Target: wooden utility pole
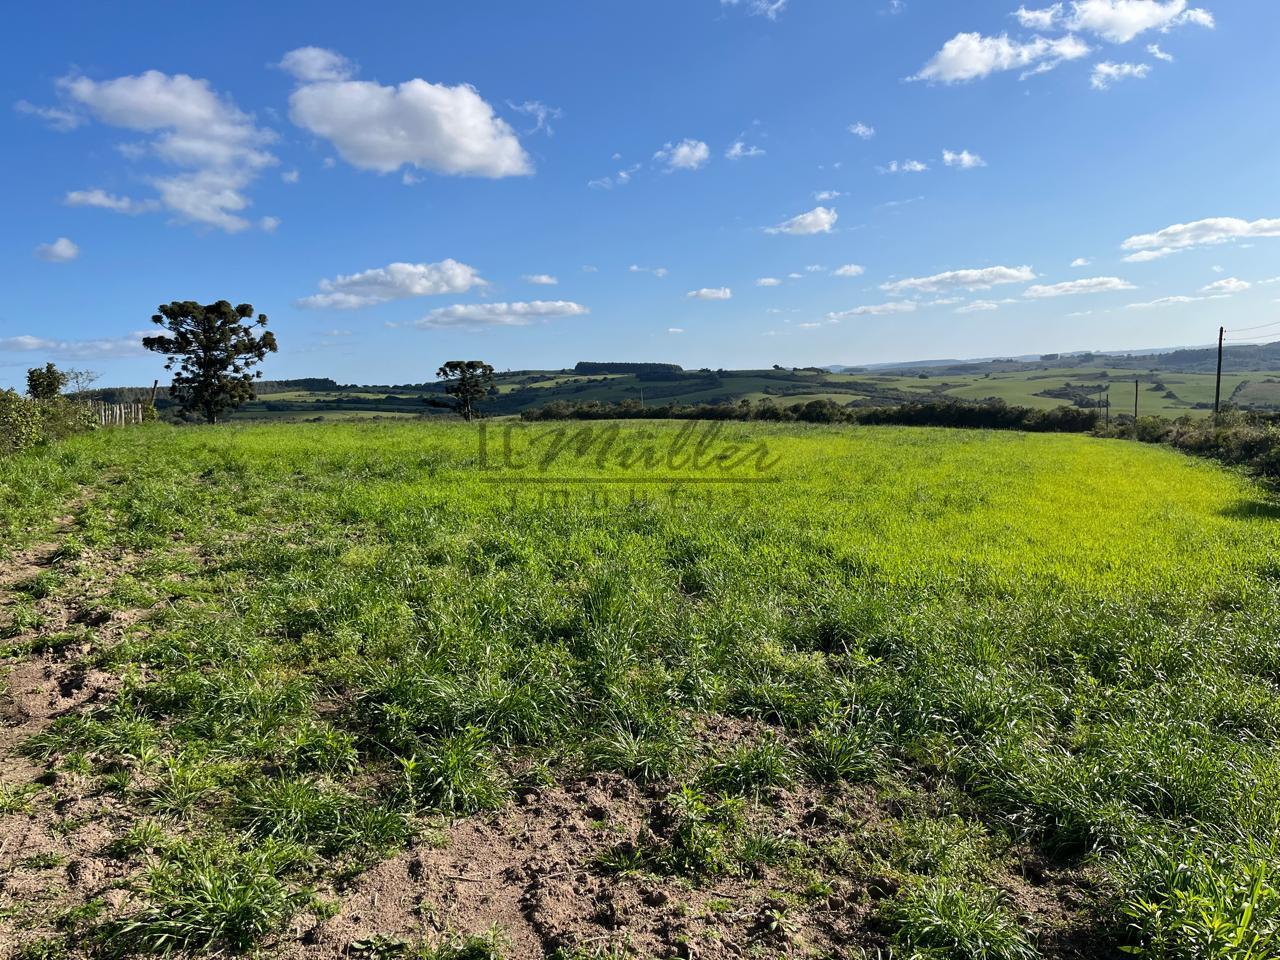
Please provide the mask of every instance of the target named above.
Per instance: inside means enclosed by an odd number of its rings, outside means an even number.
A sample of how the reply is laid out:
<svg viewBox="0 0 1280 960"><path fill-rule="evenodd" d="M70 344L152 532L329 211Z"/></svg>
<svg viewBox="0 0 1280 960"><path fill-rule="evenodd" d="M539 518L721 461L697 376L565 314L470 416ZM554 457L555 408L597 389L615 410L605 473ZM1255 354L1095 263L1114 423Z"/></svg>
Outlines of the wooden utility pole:
<svg viewBox="0 0 1280 960"><path fill-rule="evenodd" d="M151 390L151 394L150 401L152 407L155 406L157 390L158 390L158 379L153 380L153 386Z"/></svg>
<svg viewBox="0 0 1280 960"><path fill-rule="evenodd" d="M1224 327L1220 326L1218 342L1216 383L1215 387L1214 418L1216 423L1219 416L1221 385L1223 354L1223 343L1225 331Z"/></svg>
<svg viewBox="0 0 1280 960"><path fill-rule="evenodd" d="M1134 412L1135 432L1136 434L1136 426L1139 414L1139 379L1135 377L1135 391Z"/></svg>

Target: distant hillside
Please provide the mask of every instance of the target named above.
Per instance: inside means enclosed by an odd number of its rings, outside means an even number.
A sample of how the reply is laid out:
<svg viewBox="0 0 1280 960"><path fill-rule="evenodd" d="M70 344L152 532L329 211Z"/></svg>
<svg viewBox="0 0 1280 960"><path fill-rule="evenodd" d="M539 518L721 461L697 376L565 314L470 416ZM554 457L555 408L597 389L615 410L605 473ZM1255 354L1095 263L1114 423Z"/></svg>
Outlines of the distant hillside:
<svg viewBox="0 0 1280 960"><path fill-rule="evenodd" d="M481 409L488 416L509 416L553 404L616 404L627 400L647 406L755 403L766 399L781 407L821 399L852 407L888 406L927 401L978 402L992 400L1043 410L1064 406L1132 413L1136 380L1139 412L1172 418L1205 416L1214 402L1216 348L1185 348L1144 354L1086 353L975 360L914 361L890 366L688 370L672 363L582 361L570 369L507 371L497 374L494 391ZM442 383L356 385L320 377L260 382L257 399L241 407L234 419L298 420L449 415ZM1280 342L1261 346L1234 346L1225 351L1222 400L1249 409L1280 409ZM93 391L97 399L120 401L150 397L151 387L122 387ZM162 415L176 415L163 386L156 397Z"/></svg>

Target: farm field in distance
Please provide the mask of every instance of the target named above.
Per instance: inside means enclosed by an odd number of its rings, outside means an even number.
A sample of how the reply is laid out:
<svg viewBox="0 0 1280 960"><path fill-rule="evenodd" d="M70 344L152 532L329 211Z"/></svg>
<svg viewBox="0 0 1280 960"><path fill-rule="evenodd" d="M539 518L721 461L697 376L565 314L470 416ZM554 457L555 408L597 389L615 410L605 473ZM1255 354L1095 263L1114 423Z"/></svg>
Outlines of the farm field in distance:
<svg viewBox="0 0 1280 960"><path fill-rule="evenodd" d="M476 425L409 422L130 428L90 433L0 461L0 642L5 664L0 752L0 942L18 943L22 960L112 953L251 952L264 957L919 957L924 958L1269 957L1278 951L1280 787L1280 572L1275 508L1265 489L1237 473L1157 447L1077 436L935 429L657 423ZM592 429L584 456L556 441Z"/></svg>
<svg viewBox="0 0 1280 960"><path fill-rule="evenodd" d="M652 381L628 374L573 375L547 371L498 374L497 395L485 408L496 415L520 413L555 401L610 404L630 400L652 406L770 400L780 406L820 399L861 406L935 400L983 401L995 398L1013 405L1049 410L1073 403L1074 397L1101 397L1101 387L1109 385L1113 413L1132 413L1134 377L1140 379L1139 413L1174 419L1185 415L1200 418L1211 414L1215 379L1212 373L1132 372L1099 366L983 373L930 372L925 374L794 371L721 371L704 374L688 370L675 382ZM337 413L368 413L382 416L439 413L423 403L429 392L395 388L381 394L359 387L348 390L267 392L232 415L237 420L320 417L331 418ZM1280 371L1223 374L1223 401L1250 409L1280 409L1280 375Z"/></svg>

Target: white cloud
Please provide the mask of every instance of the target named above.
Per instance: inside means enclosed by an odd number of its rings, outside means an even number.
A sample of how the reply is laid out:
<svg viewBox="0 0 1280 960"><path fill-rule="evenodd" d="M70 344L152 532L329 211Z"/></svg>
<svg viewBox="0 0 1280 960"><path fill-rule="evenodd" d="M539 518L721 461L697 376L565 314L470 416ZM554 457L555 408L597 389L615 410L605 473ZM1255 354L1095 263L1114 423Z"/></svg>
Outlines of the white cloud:
<svg viewBox="0 0 1280 960"><path fill-rule="evenodd" d="M1210 28L1214 26L1212 14L1202 9L1188 9L1187 0L1098 0L1076 0L1072 4L1072 13L1067 21L1067 29L1091 32L1112 43L1127 43L1143 32L1153 29L1165 30L1186 23L1193 23Z"/></svg>
<svg viewBox="0 0 1280 960"><path fill-rule="evenodd" d="M1029 298L1040 299L1084 294L1101 293L1135 289L1134 285L1116 277L1098 277L1064 282L1050 285L1036 285L1028 288L1022 296Z"/></svg>
<svg viewBox="0 0 1280 960"><path fill-rule="evenodd" d="M1150 73L1151 68L1149 64L1117 63L1105 60L1094 65L1091 76L1091 88L1099 90L1106 90L1114 83L1123 79L1145 79Z"/></svg>
<svg viewBox="0 0 1280 960"><path fill-rule="evenodd" d="M81 115L67 109L56 107L42 107L31 103L25 100L19 100L14 105L14 109L20 113L37 117L45 121L50 128L62 132L74 130L86 121Z"/></svg>
<svg viewBox="0 0 1280 960"><path fill-rule="evenodd" d="M775 287L780 285L782 281L777 278L771 277L762 277L755 280L755 285L759 287Z"/></svg>
<svg viewBox="0 0 1280 960"><path fill-rule="evenodd" d="M844 319L862 316L877 316L910 313L915 312L917 305L911 301L896 301L882 304L861 306L843 311L829 313L825 316L829 322L838 322Z"/></svg>
<svg viewBox="0 0 1280 960"><path fill-rule="evenodd" d="M588 186L594 189L611 189L616 186L623 186L629 183L634 175L640 168L640 164L636 164L626 168L622 169L612 176L608 176L588 181Z"/></svg>
<svg viewBox="0 0 1280 960"><path fill-rule="evenodd" d="M923 172L929 169L927 164L913 159L898 162L897 160L892 161L886 166L878 167L878 172L891 174L902 173L910 173Z"/></svg>
<svg viewBox="0 0 1280 960"><path fill-rule="evenodd" d="M1125 309L1151 309L1166 306L1198 302L1211 298L1202 296L1198 297L1180 295L1160 298L1147 302L1128 304Z"/></svg>
<svg viewBox="0 0 1280 960"><path fill-rule="evenodd" d="M1123 259L1129 262L1144 262L1161 258L1189 248L1267 237L1280 237L1280 219L1261 219L1250 222L1239 218L1220 217L1204 219L1184 224L1175 224L1153 233L1131 236L1123 242L1122 249L1132 252Z"/></svg>
<svg viewBox="0 0 1280 960"><path fill-rule="evenodd" d="M559 318L584 315L590 312L586 306L570 301L533 301L506 303L458 304L434 310L413 324L419 328L504 326L523 326L531 324L534 320Z"/></svg>
<svg viewBox="0 0 1280 960"><path fill-rule="evenodd" d="M406 165L443 174L496 178L532 174L532 164L509 123L496 116L492 106L470 85L447 86L416 78L391 86L339 77L312 81L300 76L301 83L290 96L290 118L297 125L331 142L345 161L359 168L388 174Z"/></svg>
<svg viewBox="0 0 1280 960"><path fill-rule="evenodd" d="M546 274L527 274L522 277L526 282L536 285L558 285L558 279L554 276Z"/></svg>
<svg viewBox="0 0 1280 960"><path fill-rule="evenodd" d="M666 267L658 267L654 268L644 267L634 264L628 267L629 272L636 273L649 273L658 278L664 278L669 272Z"/></svg>
<svg viewBox="0 0 1280 960"><path fill-rule="evenodd" d="M973 154L966 150L955 152L944 149L943 155L944 164L950 167L954 166L963 169L969 169L987 166L986 162L979 155Z"/></svg>
<svg viewBox="0 0 1280 960"><path fill-rule="evenodd" d="M1207 294L1222 294L1231 295L1249 290L1253 285L1249 282L1233 277L1217 280L1202 288L1200 292Z"/></svg>
<svg viewBox="0 0 1280 960"><path fill-rule="evenodd" d="M528 135L544 131L548 137L554 136L554 130L548 121L562 119L563 111L559 108L549 106L539 101L528 101L518 104L508 101L508 105L511 109L534 118L535 126L525 131Z"/></svg>
<svg viewBox="0 0 1280 960"><path fill-rule="evenodd" d="M820 273L826 269L822 264L811 264L805 266L805 273Z"/></svg>
<svg viewBox="0 0 1280 960"><path fill-rule="evenodd" d="M34 250L34 254L37 258L51 262L60 263L74 261L79 255L79 246L66 237L59 237L52 242L38 245Z"/></svg>
<svg viewBox="0 0 1280 960"><path fill-rule="evenodd" d="M319 284L321 293L303 298L297 302L301 307L351 309L369 306L389 301L421 296L466 292L477 286L484 286L485 282L473 267L451 259L436 263L393 263L388 266L323 280Z"/></svg>
<svg viewBox="0 0 1280 960"><path fill-rule="evenodd" d="M774 227L767 228L766 232L773 234L783 233L793 235L810 235L822 233L830 233L838 219L838 215L835 209L819 206L812 210L798 215Z"/></svg>
<svg viewBox="0 0 1280 960"><path fill-rule="evenodd" d="M278 228L281 222L280 218L272 216L265 216L259 219L258 224L259 228L265 232L274 233Z"/></svg>
<svg viewBox="0 0 1280 960"><path fill-rule="evenodd" d="M847 264L838 268L833 271L833 275L838 277L851 278L861 276L865 273L865 268L857 264Z"/></svg>
<svg viewBox="0 0 1280 960"><path fill-rule="evenodd" d="M828 202L837 199L843 195L840 191L832 190L823 190L814 193L814 199L820 202Z"/></svg>
<svg viewBox="0 0 1280 960"><path fill-rule="evenodd" d="M304 83L337 82L348 80L358 72L356 66L346 57L333 51L313 46L308 46L295 49L285 54L277 66L294 76L299 81Z"/></svg>
<svg viewBox="0 0 1280 960"><path fill-rule="evenodd" d="M1071 267L1078 268L1088 266L1092 263L1092 259L1082 257L1081 258L1077 258L1070 263Z"/></svg>
<svg viewBox="0 0 1280 960"><path fill-rule="evenodd" d="M122 337L84 340L62 340L26 335L0 338L0 352L36 352L62 359L109 359L115 357L140 355L146 352L141 346L142 336L150 335L150 331L138 331Z"/></svg>
<svg viewBox="0 0 1280 960"><path fill-rule="evenodd" d="M728 300L732 298L731 288L725 287L719 288L702 288L697 290L689 291L686 295L687 298L704 300Z"/></svg>
<svg viewBox="0 0 1280 960"><path fill-rule="evenodd" d="M1174 57L1170 54L1162 50L1159 44L1150 44L1147 48L1148 53L1157 59L1166 62L1174 62Z"/></svg>
<svg viewBox="0 0 1280 960"><path fill-rule="evenodd" d="M300 172L296 169L281 173L281 178L284 183L292 185L298 183L300 179Z"/></svg>
<svg viewBox="0 0 1280 960"><path fill-rule="evenodd" d="M875 128L861 121L851 124L848 128L848 132L864 140L868 140L874 137L876 132Z"/></svg>
<svg viewBox="0 0 1280 960"><path fill-rule="evenodd" d="M1056 3L1049 7L1037 9L1027 9L1024 5L1012 14L1024 28L1045 31L1051 29L1061 17L1063 3Z"/></svg>
<svg viewBox="0 0 1280 960"><path fill-rule="evenodd" d="M678 335L685 333L685 329L677 327L671 327L667 329L667 334Z"/></svg>
<svg viewBox="0 0 1280 960"><path fill-rule="evenodd" d="M658 162L666 165L668 172L679 170L696 170L708 163L710 152L708 145L701 141L687 138L676 144L668 143L661 149L655 153L653 159Z"/></svg>
<svg viewBox="0 0 1280 960"><path fill-rule="evenodd" d="M153 71L99 82L82 76L65 77L57 83L61 92L105 124L154 135L146 145L130 145L130 155L150 154L187 172L152 179L164 206L188 220L235 232L248 228L249 221L238 214L251 203L243 192L263 168L277 161L263 146L275 139L275 133L259 128L229 100L218 95L205 80ZM94 191L79 191L86 196Z"/></svg>
<svg viewBox="0 0 1280 960"><path fill-rule="evenodd" d="M955 313L960 314L967 314L971 313L996 311L1000 308L1000 304L994 301L986 300L978 300L957 308Z"/></svg>
<svg viewBox="0 0 1280 960"><path fill-rule="evenodd" d="M957 34L912 78L929 82L958 83L985 77L995 72L1019 69L1041 72L1051 69L1063 61L1079 59L1091 52L1089 46L1071 35L1049 40L1038 36L1027 42L1013 41L1005 34L991 38L974 32Z"/></svg>
<svg viewBox="0 0 1280 960"><path fill-rule="evenodd" d="M789 0L744 0L725 0L721 0L721 6L736 6L743 4L747 12L754 16L763 16L774 21L785 9Z"/></svg>
<svg viewBox="0 0 1280 960"><path fill-rule="evenodd" d="M154 200L139 201L125 196L116 196L97 188L89 190L69 191L64 198L64 203L70 206L94 207L132 215L159 209L159 203Z"/></svg>
<svg viewBox="0 0 1280 960"><path fill-rule="evenodd" d="M882 284L880 289L897 294L915 291L933 293L957 289L984 290L999 285L1026 282L1036 279L1036 275L1030 266L997 266L993 267L955 270L924 277L914 277Z"/></svg>
<svg viewBox="0 0 1280 960"><path fill-rule="evenodd" d="M757 146L748 146L743 141L739 140L733 143L727 150L725 154L726 158L733 160L752 157L763 156L766 151Z"/></svg>

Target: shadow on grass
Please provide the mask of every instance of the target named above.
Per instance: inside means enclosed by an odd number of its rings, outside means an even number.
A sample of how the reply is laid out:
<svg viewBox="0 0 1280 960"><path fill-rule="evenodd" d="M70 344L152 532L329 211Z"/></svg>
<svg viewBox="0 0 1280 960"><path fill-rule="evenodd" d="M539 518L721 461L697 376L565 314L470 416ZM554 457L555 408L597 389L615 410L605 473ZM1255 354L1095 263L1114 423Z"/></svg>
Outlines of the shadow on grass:
<svg viewBox="0 0 1280 960"><path fill-rule="evenodd" d="M1280 520L1280 502L1267 500L1242 500L1220 511L1221 515L1236 519L1269 520Z"/></svg>

